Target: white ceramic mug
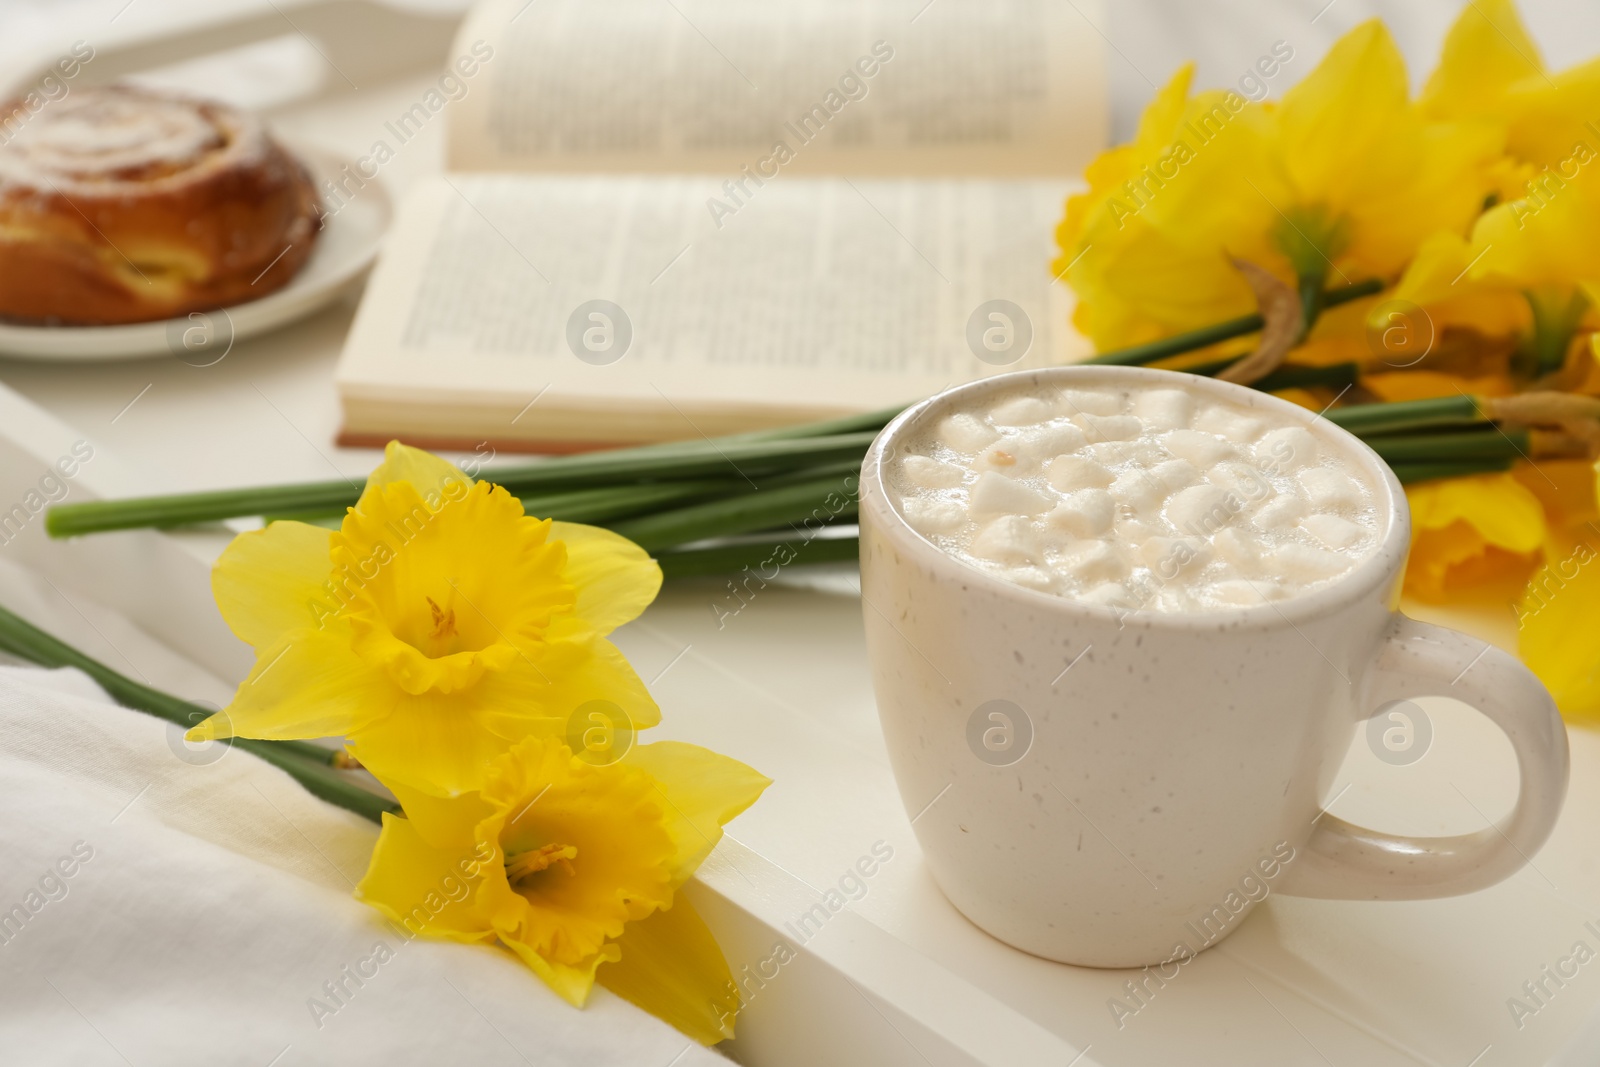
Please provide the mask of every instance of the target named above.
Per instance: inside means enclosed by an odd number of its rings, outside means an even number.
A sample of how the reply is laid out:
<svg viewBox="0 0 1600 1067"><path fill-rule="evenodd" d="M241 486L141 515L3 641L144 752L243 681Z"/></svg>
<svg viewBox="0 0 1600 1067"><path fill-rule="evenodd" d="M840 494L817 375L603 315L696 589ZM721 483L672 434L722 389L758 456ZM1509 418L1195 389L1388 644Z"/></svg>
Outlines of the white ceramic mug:
<svg viewBox="0 0 1600 1067"><path fill-rule="evenodd" d="M1411 530L1405 496L1389 468L1358 439L1306 410L1261 392L1196 376L1146 368L1060 367L997 376L951 389L904 412L882 432L865 458L860 484L863 611L878 707L899 789L932 873L949 899L976 924L1007 943L1049 959L1105 968L1181 960L1228 935L1267 892L1344 899L1416 899L1469 893L1507 878L1537 852L1556 822L1569 778L1566 732L1547 691L1515 658L1463 634L1410 620L1395 610ZM901 444L934 421L1017 387L1177 388L1217 396L1313 431L1325 448L1344 456L1373 491L1384 532L1379 547L1333 584L1259 606L1196 614L1119 611L1017 586L969 566L928 542L905 522L885 486L886 470ZM1446 694L1471 704L1503 729L1515 749L1522 783L1514 811L1497 825L1463 836L1412 838L1361 828L1321 811L1335 772L1362 722L1396 700Z"/></svg>

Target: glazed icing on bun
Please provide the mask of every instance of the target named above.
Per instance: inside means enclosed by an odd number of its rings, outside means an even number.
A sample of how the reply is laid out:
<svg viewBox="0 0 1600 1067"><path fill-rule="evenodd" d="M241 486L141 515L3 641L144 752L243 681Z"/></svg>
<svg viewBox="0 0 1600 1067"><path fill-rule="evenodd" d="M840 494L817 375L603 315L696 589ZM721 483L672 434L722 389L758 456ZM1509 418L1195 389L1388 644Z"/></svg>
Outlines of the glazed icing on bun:
<svg viewBox="0 0 1600 1067"><path fill-rule="evenodd" d="M0 148L0 316L33 323L110 324L170 318L259 298L287 284L310 256L319 230L317 197L305 168L270 138L259 120L229 106L128 87L78 90L29 115L17 102L0 106L14 135Z"/></svg>

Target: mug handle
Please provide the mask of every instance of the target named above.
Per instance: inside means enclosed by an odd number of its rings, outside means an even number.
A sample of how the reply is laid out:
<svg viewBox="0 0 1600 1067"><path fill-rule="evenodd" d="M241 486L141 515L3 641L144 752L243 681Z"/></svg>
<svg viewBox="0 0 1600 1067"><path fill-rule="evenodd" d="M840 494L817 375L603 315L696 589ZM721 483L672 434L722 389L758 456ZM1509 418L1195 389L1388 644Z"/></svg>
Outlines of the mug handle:
<svg viewBox="0 0 1600 1067"><path fill-rule="evenodd" d="M1281 891L1289 895L1335 899L1408 900L1444 897L1474 892L1500 882L1527 864L1553 831L1565 797L1570 772L1566 729L1550 695L1536 677L1513 656L1452 630L1420 622L1396 613L1375 657L1368 679L1368 698L1375 709L1413 696L1450 695L1476 708L1503 730L1515 749L1520 776L1519 797L1511 813L1495 824L1470 834L1434 837L1400 836L1360 827L1324 812Z"/></svg>

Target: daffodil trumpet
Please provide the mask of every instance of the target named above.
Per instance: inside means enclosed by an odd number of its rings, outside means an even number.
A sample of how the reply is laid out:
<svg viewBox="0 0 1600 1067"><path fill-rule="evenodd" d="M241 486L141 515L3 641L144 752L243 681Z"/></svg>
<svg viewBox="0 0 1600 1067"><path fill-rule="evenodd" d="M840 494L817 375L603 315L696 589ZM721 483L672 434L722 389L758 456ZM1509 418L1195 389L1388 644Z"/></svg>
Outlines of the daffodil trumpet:
<svg viewBox="0 0 1600 1067"><path fill-rule="evenodd" d="M122 706L137 710L187 729L211 714L212 709L188 702L133 680L64 643L6 609L0 607L0 651L45 668L73 667L88 675ZM232 739L229 743L282 769L314 795L377 822L383 813L398 809L394 802L362 787L359 781L336 770L338 750L302 741L275 741Z"/></svg>
<svg viewBox="0 0 1600 1067"><path fill-rule="evenodd" d="M480 789L452 798L407 798L407 817L388 816L357 896L414 934L472 943L499 943L512 951L562 998L582 1007L597 981L709 1045L730 1036L740 998L726 962L703 923L678 891L720 840L723 825L755 801L771 781L743 764L697 746L670 741L634 746L616 759L585 759L557 739L529 737L491 761ZM466 892L444 899L435 890L442 882L464 884Z"/></svg>

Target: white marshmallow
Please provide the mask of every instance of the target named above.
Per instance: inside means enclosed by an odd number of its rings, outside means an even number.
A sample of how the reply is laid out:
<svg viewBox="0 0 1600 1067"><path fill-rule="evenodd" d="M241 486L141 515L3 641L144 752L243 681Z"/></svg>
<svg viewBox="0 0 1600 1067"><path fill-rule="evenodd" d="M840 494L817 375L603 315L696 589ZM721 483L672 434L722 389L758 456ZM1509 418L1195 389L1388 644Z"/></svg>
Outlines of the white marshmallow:
<svg viewBox="0 0 1600 1067"><path fill-rule="evenodd" d="M962 412L947 417L940 423L938 434L940 440L956 451L969 454L977 452L998 438L998 433L974 415Z"/></svg>
<svg viewBox="0 0 1600 1067"><path fill-rule="evenodd" d="M1134 606L1133 598L1122 584L1117 582L1103 582L1080 594L1078 599L1088 603L1107 607L1122 608L1130 608Z"/></svg>
<svg viewBox="0 0 1600 1067"><path fill-rule="evenodd" d="M1117 505L1111 494L1102 489L1086 489L1072 493L1045 517L1046 523L1060 528L1078 537L1097 537L1111 531Z"/></svg>
<svg viewBox="0 0 1600 1067"><path fill-rule="evenodd" d="M1315 462L1318 456L1318 448L1315 435L1300 427L1281 427L1267 432L1255 446L1254 452L1258 465L1264 470L1275 473L1286 473L1301 469Z"/></svg>
<svg viewBox="0 0 1600 1067"><path fill-rule="evenodd" d="M935 497L907 497L902 502L902 514L912 528L927 536L953 533L966 524L968 518L966 510L956 501Z"/></svg>
<svg viewBox="0 0 1600 1067"><path fill-rule="evenodd" d="M1023 462L1030 464L1038 464L1057 456L1076 452L1085 447L1087 440L1082 430L1070 423L1061 422L1023 429L1010 438L1013 453Z"/></svg>
<svg viewBox="0 0 1600 1067"><path fill-rule="evenodd" d="M1000 402L990 412L990 422L996 426L1029 426L1048 420L1053 414L1050 406L1043 400L1029 396L1016 396Z"/></svg>
<svg viewBox="0 0 1600 1067"><path fill-rule="evenodd" d="M1121 543L1128 545L1136 544L1156 535L1159 531L1152 525L1139 519L1120 515L1115 519L1113 534L1114 538Z"/></svg>
<svg viewBox="0 0 1600 1067"><path fill-rule="evenodd" d="M1110 485L1109 492L1119 501L1141 514L1153 513L1167 496L1166 486L1149 471L1134 469L1122 472Z"/></svg>
<svg viewBox="0 0 1600 1067"><path fill-rule="evenodd" d="M1233 522L1243 509L1238 497L1215 485L1203 484L1180 490L1170 498L1165 509L1166 518L1177 530L1197 536L1209 536Z"/></svg>
<svg viewBox="0 0 1600 1067"><path fill-rule="evenodd" d="M1292 525L1306 513L1305 502L1297 496L1289 495L1280 495L1270 499L1259 507L1252 516L1252 522L1260 529L1266 531L1278 531Z"/></svg>
<svg viewBox="0 0 1600 1067"><path fill-rule="evenodd" d="M1212 558L1213 554L1210 544L1198 538L1192 537L1171 538L1158 536L1151 538L1138 548L1138 557L1141 563L1152 571L1158 581L1168 582L1183 573L1202 566Z"/></svg>
<svg viewBox="0 0 1600 1067"><path fill-rule="evenodd" d="M1113 581L1126 577L1128 570L1127 564L1118 548L1110 542L1103 540L1076 541L1057 554L1052 556L1049 562L1081 582Z"/></svg>
<svg viewBox="0 0 1600 1067"><path fill-rule="evenodd" d="M1044 592L1054 592L1057 585L1056 575L1037 566L1009 567L1000 572L1001 577L1018 585Z"/></svg>
<svg viewBox="0 0 1600 1067"><path fill-rule="evenodd" d="M1004 437L989 445L979 452L973 463L974 468L980 471L999 471L1011 475L1019 474L1026 465L1017 454L1014 437Z"/></svg>
<svg viewBox="0 0 1600 1067"><path fill-rule="evenodd" d="M1141 421L1133 416L1121 415L1100 415L1085 413L1075 416L1073 421L1082 428L1090 441L1125 441L1137 437L1143 429Z"/></svg>
<svg viewBox="0 0 1600 1067"><path fill-rule="evenodd" d="M1067 454L1058 456L1046 465L1046 478L1051 486L1065 493L1081 488L1102 488L1112 483L1114 475L1103 466L1084 456Z"/></svg>
<svg viewBox="0 0 1600 1067"><path fill-rule="evenodd" d="M1229 458L1235 453L1233 446L1215 435L1197 430L1180 429L1165 433L1159 438L1160 442L1172 455L1185 460L1202 470L1209 468L1224 459Z"/></svg>
<svg viewBox="0 0 1600 1067"><path fill-rule="evenodd" d="M1345 508L1356 508L1364 502L1364 493L1355 480L1345 473L1327 468L1317 467L1301 471L1297 478L1311 506L1320 511L1330 511Z"/></svg>
<svg viewBox="0 0 1600 1067"><path fill-rule="evenodd" d="M1020 482L990 470L979 475L970 492L970 508L974 515L1036 515L1048 510L1053 502L1051 497Z"/></svg>
<svg viewBox="0 0 1600 1067"><path fill-rule="evenodd" d="M960 467L925 456L917 455L907 455L901 459L901 468L907 481L914 485L926 488L952 488L960 486L965 478L965 471Z"/></svg>
<svg viewBox="0 0 1600 1067"><path fill-rule="evenodd" d="M1316 548L1294 542L1289 542L1278 546L1265 556L1264 564L1270 574L1291 584L1308 585L1344 571L1349 563L1349 557L1339 553Z"/></svg>
<svg viewBox="0 0 1600 1067"><path fill-rule="evenodd" d="M1150 430L1159 431L1189 427L1193 416L1195 399L1189 394L1177 389L1159 389L1134 394L1133 413L1144 420Z"/></svg>
<svg viewBox="0 0 1600 1067"><path fill-rule="evenodd" d="M1150 607L1165 613L1181 613L1191 611L1194 606L1194 598L1181 584L1170 583L1159 587L1151 601Z"/></svg>
<svg viewBox="0 0 1600 1067"><path fill-rule="evenodd" d="M1194 424L1196 429L1216 434L1238 444L1247 444L1259 436L1264 425L1261 420L1229 407L1220 406L1209 406L1195 417Z"/></svg>
<svg viewBox="0 0 1600 1067"><path fill-rule="evenodd" d="M1152 477L1170 491L1175 491L1194 484L1200 480L1200 473L1192 464L1185 460L1174 459L1161 462L1151 467L1149 472Z"/></svg>
<svg viewBox="0 0 1600 1067"><path fill-rule="evenodd" d="M1106 441L1088 445L1084 452L1096 461L1109 466L1122 465L1131 465L1139 467L1151 467L1170 458L1165 450L1153 442L1135 439L1131 440Z"/></svg>
<svg viewBox="0 0 1600 1067"><path fill-rule="evenodd" d="M1065 414L1071 416L1086 414L1101 416L1110 416L1119 414L1123 411L1124 401L1120 393L1112 392L1077 390L1064 390L1060 397L1058 409Z"/></svg>
<svg viewBox="0 0 1600 1067"><path fill-rule="evenodd" d="M1259 569L1263 547L1261 543L1236 528L1229 527L1220 531L1212 538L1212 543L1219 557L1241 572L1247 574L1253 574Z"/></svg>
<svg viewBox="0 0 1600 1067"><path fill-rule="evenodd" d="M1001 563L1014 564L1033 563L1039 558L1040 550L1036 534L1028 520L1019 515L1006 515L995 519L982 527L974 538L969 550L975 557Z"/></svg>
<svg viewBox="0 0 1600 1067"><path fill-rule="evenodd" d="M1223 461L1215 466L1208 476L1208 480L1234 494L1247 506L1255 505L1275 495L1276 491L1264 475L1249 463L1238 461Z"/></svg>
<svg viewBox="0 0 1600 1067"><path fill-rule="evenodd" d="M1358 524L1347 519L1335 515L1317 514L1301 519L1300 527L1325 546L1337 550L1348 549L1361 542L1366 536L1366 529Z"/></svg>
<svg viewBox="0 0 1600 1067"><path fill-rule="evenodd" d="M1206 588L1205 595L1214 602L1230 606L1249 607L1281 599L1282 589L1272 582L1239 578L1218 581Z"/></svg>

